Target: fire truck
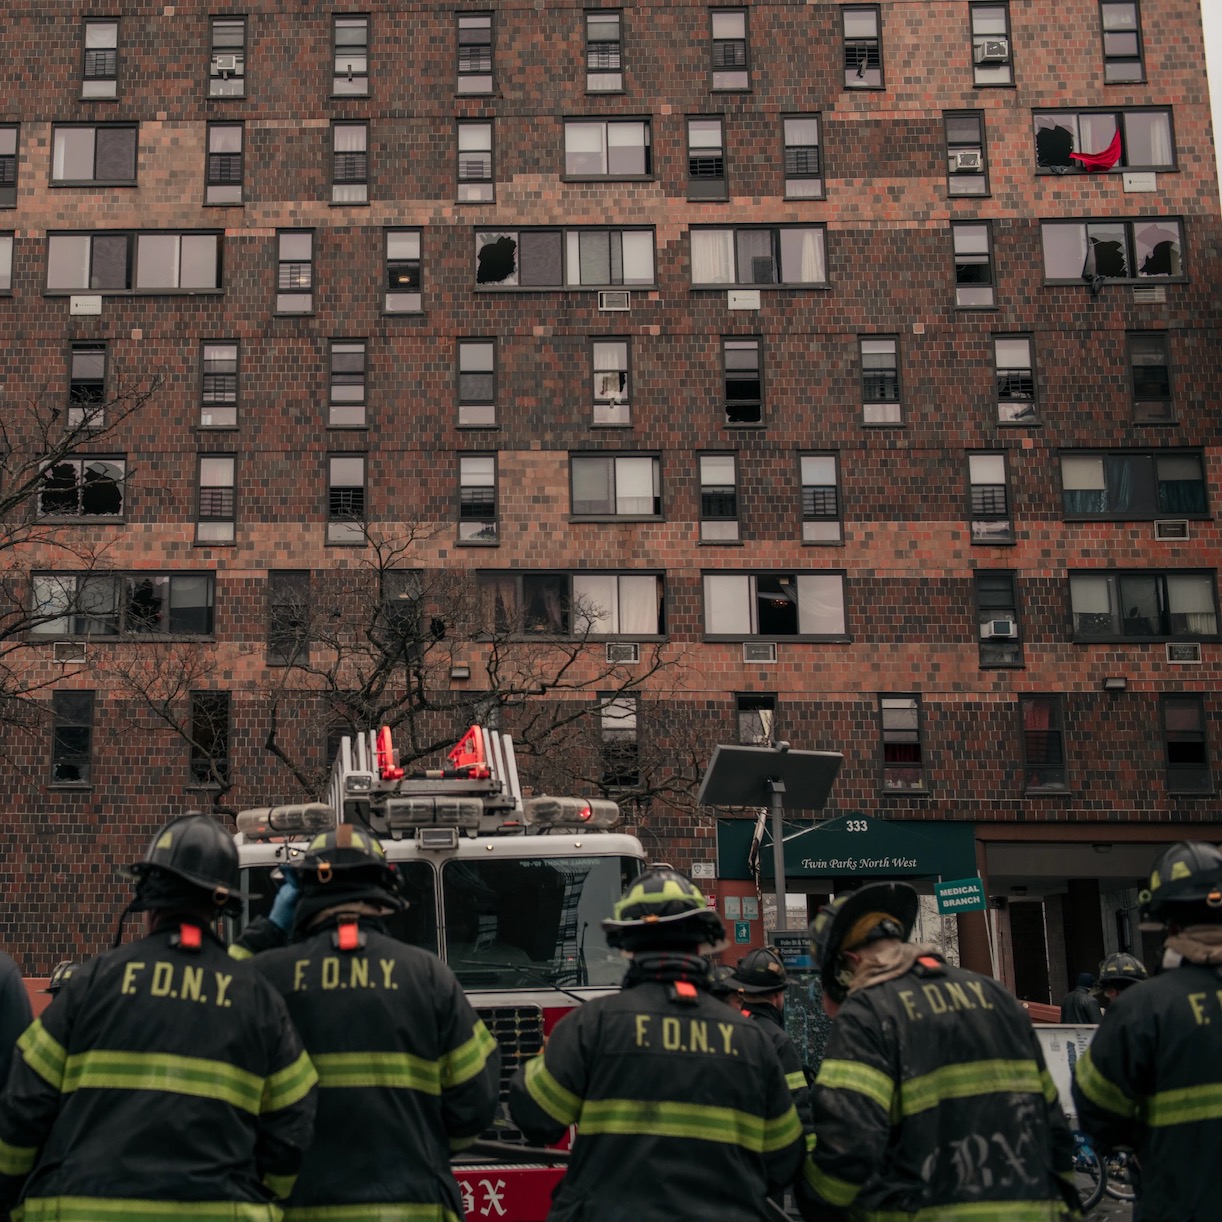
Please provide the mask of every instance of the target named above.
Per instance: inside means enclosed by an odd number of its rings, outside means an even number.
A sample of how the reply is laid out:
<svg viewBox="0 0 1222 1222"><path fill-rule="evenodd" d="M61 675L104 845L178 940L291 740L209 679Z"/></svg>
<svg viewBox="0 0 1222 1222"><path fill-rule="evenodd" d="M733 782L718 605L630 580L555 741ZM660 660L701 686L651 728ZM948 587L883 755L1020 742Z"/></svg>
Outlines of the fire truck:
<svg viewBox="0 0 1222 1222"><path fill-rule="evenodd" d="M526 1144L506 1111L508 1084L518 1066L537 1053L562 1015L589 999L618 990L626 964L606 943L600 925L631 879L645 868L645 853L636 837L611 830L620 824L619 806L609 800L522 794L511 737L477 725L470 728L440 768L411 772L400 766L389 727L342 739L323 801L242 811L238 817L238 844L243 876L243 910L230 933L270 910L279 871L302 855L314 835L344 821L374 832L399 870L410 906L386 921L390 934L447 960L501 1050L501 1102L495 1126L483 1135L475 1154L456 1156L454 1167L469 1222L544 1222L563 1162L513 1150Z"/></svg>

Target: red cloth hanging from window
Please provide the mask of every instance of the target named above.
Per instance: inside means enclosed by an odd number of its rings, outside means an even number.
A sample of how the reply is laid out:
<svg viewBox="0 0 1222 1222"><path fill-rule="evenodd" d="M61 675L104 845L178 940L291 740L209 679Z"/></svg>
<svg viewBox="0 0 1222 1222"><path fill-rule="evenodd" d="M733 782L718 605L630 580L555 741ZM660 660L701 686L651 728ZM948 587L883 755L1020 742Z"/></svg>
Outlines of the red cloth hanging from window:
<svg viewBox="0 0 1222 1222"><path fill-rule="evenodd" d="M1103 152L1095 154L1071 153L1070 157L1079 162L1086 171L1107 171L1114 167L1120 158L1122 149L1120 131L1118 127L1116 132L1110 144Z"/></svg>

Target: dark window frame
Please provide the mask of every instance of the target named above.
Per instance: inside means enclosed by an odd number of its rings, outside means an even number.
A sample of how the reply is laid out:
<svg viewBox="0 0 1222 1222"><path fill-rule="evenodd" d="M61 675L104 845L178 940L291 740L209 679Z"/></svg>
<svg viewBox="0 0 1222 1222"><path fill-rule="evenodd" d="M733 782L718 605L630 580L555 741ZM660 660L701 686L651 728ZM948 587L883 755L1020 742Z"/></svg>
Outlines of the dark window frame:
<svg viewBox="0 0 1222 1222"><path fill-rule="evenodd" d="M219 689L195 690L190 691L189 788L220 789L231 780L233 715L231 692Z"/></svg>
<svg viewBox="0 0 1222 1222"><path fill-rule="evenodd" d="M782 166L785 199L826 199L823 115L821 111L802 113L784 113L780 115L781 127ZM786 137L786 124L791 121L813 121L816 127L817 143L813 146L805 144L789 144ZM814 147L816 167L815 171L790 169L790 149L801 150ZM817 190L808 194L795 193L791 191L791 182L817 182Z"/></svg>
<svg viewBox="0 0 1222 1222"><path fill-rule="evenodd" d="M458 96L484 96L495 93L497 87L496 74L496 43L497 25L495 13L490 11L459 11L454 14L455 20L456 76L455 91ZM462 39L463 20L480 19L481 25L465 27L472 29L483 29L482 19L486 19L488 32L487 41L469 41L464 43ZM484 56L480 57L475 67L464 68L464 47L487 47L487 65L484 67ZM488 80L486 88L464 88L464 79L481 79L486 76ZM467 58L472 57L468 51Z"/></svg>
<svg viewBox="0 0 1222 1222"><path fill-rule="evenodd" d="M967 508L970 527L971 543L978 546L1006 546L1016 543L1013 514L1009 450L993 449L969 451L967 455ZM977 482L972 479L971 460L976 457L987 458L1002 458L1004 478L1002 484ZM996 534L990 534L985 527L988 522L1002 524ZM1000 489L1000 507L998 501L997 489Z"/></svg>
<svg viewBox="0 0 1222 1222"><path fill-rule="evenodd" d="M496 632L514 639L578 639L590 641L622 640L659 641L667 637L666 573L658 568L639 569L515 569L507 570L493 569L477 570L476 578L483 599L497 597L497 586L512 586L513 605L502 609L507 614L512 611L513 623L501 618L501 611L493 607L490 611ZM616 579L616 599L620 599L619 581L623 578L653 578L656 602L656 633L635 633L608 628L604 631L595 631L593 617L573 617L573 579L583 577ZM552 631L548 625L530 627L527 582L554 583L558 586L560 602L556 612L563 625L559 631ZM586 627L584 631L574 623L574 618L581 618Z"/></svg>
<svg viewBox="0 0 1222 1222"><path fill-rule="evenodd" d="M798 454L798 477L803 544L820 546L842 546L844 542L843 498L840 455L837 450L804 450ZM806 459L832 460L834 484L806 484L803 472L803 464ZM812 537L814 532L807 532L807 523L834 523L835 537L820 538ZM831 487L833 509L830 513L826 511L827 491Z"/></svg>
<svg viewBox="0 0 1222 1222"><path fill-rule="evenodd" d="M1070 639L1075 643L1088 644L1183 641L1215 641L1220 639L1216 569L1175 567L1121 569L1113 567L1068 569L1066 591L1070 625ZM1187 631L1125 632L1125 620L1139 621L1148 617L1124 615L1120 584L1126 578L1132 581L1149 580L1155 582L1158 601L1159 628L1172 627L1169 621L1172 615L1187 615L1193 612L1173 611L1169 603L1167 577L1208 578L1216 629L1212 633ZM1109 610L1105 613L1073 612L1073 578L1104 579L1107 583ZM1081 631L1076 622L1078 614L1106 615L1109 621L1106 631ZM1139 610L1141 606L1135 605L1131 610Z"/></svg>
<svg viewBox="0 0 1222 1222"><path fill-rule="evenodd" d="M722 423L726 428L766 428L765 410L766 396L765 361L764 339L762 335L722 335L721 340L721 378L723 418ZM751 379L740 374L732 380L729 353L732 349L746 351L752 344L756 355L755 380L758 386L758 394L754 397L730 394L732 381L749 383ZM755 408L755 419L738 419L732 418L744 410Z"/></svg>
<svg viewBox="0 0 1222 1222"><path fill-rule="evenodd" d="M311 643L309 625L311 574L309 570L289 569L272 569L267 573L267 611L265 664L270 667L293 666L308 663Z"/></svg>
<svg viewBox="0 0 1222 1222"><path fill-rule="evenodd" d="M309 315L314 313L314 296L317 285L317 231L313 228L276 229L276 293L275 314ZM310 242L309 259L285 258L283 249L285 237L308 235ZM285 299L305 296L309 295L309 302L302 308L286 308ZM296 269L308 267L308 276L300 283L296 283L301 274Z"/></svg>
<svg viewBox="0 0 1222 1222"><path fill-rule="evenodd" d="M584 9L583 18L586 91L600 94L624 92L625 32L625 15L623 9ZM613 43L606 39L591 40L590 18L600 19L607 25L606 18L613 15L617 18L618 39ZM605 87L591 87L591 77L619 75L619 84ZM608 66L596 66L591 70L591 64L602 52L595 49L615 47L614 53L607 52Z"/></svg>
<svg viewBox="0 0 1222 1222"><path fill-rule="evenodd" d="M499 456L497 452L462 451L458 455L457 504L458 544L464 546L498 546L500 541ZM486 489L489 485L464 482L463 465L467 459L492 462L491 496L476 497L473 493L479 489ZM483 524L480 533L463 535L463 522L477 522ZM490 501L491 509L485 508Z"/></svg>
<svg viewBox="0 0 1222 1222"><path fill-rule="evenodd" d="M383 229L382 259L383 297L383 312L387 314L419 314L423 312L424 227L389 226ZM409 256L392 258L390 248L392 240L403 235L415 235L418 254L413 258ZM409 277L413 261L416 265L415 288L411 287L409 279L407 290L402 291L391 282L397 271L406 271ZM392 308L391 297L413 297L419 299L413 308Z"/></svg>
<svg viewBox="0 0 1222 1222"><path fill-rule="evenodd" d="M205 192L204 207L242 207L245 201L245 131L243 121L226 120L207 123L205 159ZM237 151L212 151L213 132L221 130L236 130L239 134L239 147ZM209 198L214 188L220 189L237 188L237 198L233 200ZM232 170L236 163L236 179Z"/></svg>
<svg viewBox="0 0 1222 1222"><path fill-rule="evenodd" d="M1071 792L1067 745L1066 700L1062 693L1024 693L1017 700L1023 786L1023 793L1033 795L1058 794ZM1042 728L1027 728L1028 707L1038 703L1047 708L1049 725ZM1061 781L1036 779L1041 773L1061 773ZM1039 741L1032 736L1045 735L1042 751L1037 752L1032 749Z"/></svg>
<svg viewBox="0 0 1222 1222"><path fill-rule="evenodd" d="M498 401L501 388L499 375L500 371L499 344L496 337L465 336L455 339L455 400L457 411L457 428L498 428ZM486 348L491 354L491 371L463 368L464 348L478 346ZM490 371L492 386L491 398L464 394L463 383L464 376L486 376ZM470 416L490 415L490 419L470 418L463 420L464 413Z"/></svg>
<svg viewBox="0 0 1222 1222"><path fill-rule="evenodd" d="M19 182L20 156L20 123L0 122L0 136L11 133L13 149L11 153L0 151L0 209L11 209L17 207L17 193Z"/></svg>
<svg viewBox="0 0 1222 1222"><path fill-rule="evenodd" d="M896 333L879 333L869 332L856 335L859 382L863 412L863 427L898 427L904 424L904 397L903 354L900 334ZM866 342L889 342L893 345L894 359L893 372L895 389L893 394L869 395L871 387L867 379L865 346ZM872 407L892 407L896 408L896 419L886 419L870 420L865 417L865 409ZM874 389L885 389L881 382L876 382ZM885 372L872 375L876 378L885 376Z"/></svg>
<svg viewBox="0 0 1222 1222"><path fill-rule="evenodd" d="M455 121L456 181L456 201L462 203L482 203L495 202L496 188L496 142L495 121L493 117L473 119L460 119ZM487 159L487 175L464 173L464 152L462 148L462 134L464 129L486 128L488 133L488 150L469 150L465 159L470 163L472 151L479 153L478 163L482 169L485 152ZM487 189L483 194L463 195L464 187L485 185Z"/></svg>
<svg viewBox="0 0 1222 1222"><path fill-rule="evenodd" d="M1014 88L1014 43L1009 3L1005 0L987 0L983 2L969 4L969 31L973 77L973 87L978 88ZM981 80L981 73L990 71L989 65L976 62L977 45L1003 38L1007 42L1008 58L996 65L1007 69L1006 79ZM1001 10L1004 19L1005 33L978 33L976 27L976 15L985 10Z"/></svg>
<svg viewBox="0 0 1222 1222"><path fill-rule="evenodd" d="M370 93L369 61L371 57L372 35L372 15L368 13L337 12L332 14L332 97L368 97ZM364 22L365 37L364 46L365 72L354 72L350 64L342 78L339 69L340 58L355 57L355 52L341 53L338 33L342 23L348 28L356 28L358 22ZM337 89L336 84L342 79L350 83L363 81L363 88ZM363 45L356 43L344 43L345 47Z"/></svg>
<svg viewBox="0 0 1222 1222"><path fill-rule="evenodd" d="M653 146L653 116L615 115L611 116L566 116L563 121L565 154L565 163L561 176L561 181L580 182L615 182L620 181L635 182L654 181ZM585 125L600 125L604 128L603 144L608 164L606 173L576 171L569 168L567 142L569 126L578 124ZM610 127L639 126L643 129L643 143L641 150L644 166L644 173L623 173L610 171Z"/></svg>
<svg viewBox="0 0 1222 1222"><path fill-rule="evenodd" d="M841 40L843 67L842 87L846 89L879 91L886 89L885 62L883 51L883 39L884 35L881 4L842 4L840 8L841 22ZM860 14L869 13L873 15L875 32L872 36L850 36L847 29L847 20L850 13ZM866 72L877 70L878 76L877 82L857 84L851 83L849 74L854 68L853 80L865 80Z"/></svg>
<svg viewBox="0 0 1222 1222"><path fill-rule="evenodd" d="M1058 451L1058 472L1060 477L1062 518L1066 521L1094 521L1139 522L1171 518L1209 521L1212 517L1208 493L1209 484L1204 450L1189 447L1114 448L1100 447L1070 448L1063 448ZM1132 473L1127 477L1132 485L1140 485L1140 490L1152 492L1157 501L1160 482L1159 476L1159 459L1189 458L1197 460L1200 468L1200 490L1203 509L1162 508L1155 504L1147 508L1091 511L1087 509L1069 510L1066 503L1070 493L1077 490L1064 488L1063 460L1067 458L1102 458L1105 486L1100 491L1107 495L1108 460L1149 461L1150 471L1141 472L1137 480Z"/></svg>
<svg viewBox="0 0 1222 1222"><path fill-rule="evenodd" d="M138 186L140 123L130 121L68 121L53 123L51 137L51 174L48 185L53 188ZM94 133L93 170L91 176L83 178L55 177L55 152L58 134L68 130L87 131ZM99 131L128 132L132 134L131 162L132 168L131 177L99 177L98 172L98 158L97 135Z"/></svg>
<svg viewBox="0 0 1222 1222"><path fill-rule="evenodd" d="M371 180L371 160L369 146L370 123L366 120L339 119L331 121L330 130L330 167L331 203L336 206L360 206L369 204ZM338 150L337 137L341 129L349 129L362 132L364 148L357 150ZM348 187L360 187L364 189L362 197L351 199L336 198L337 190Z"/></svg>
<svg viewBox="0 0 1222 1222"><path fill-rule="evenodd" d="M785 568L748 566L734 569L705 569L701 570L702 628L701 639L707 642L782 642L843 643L852 640L849 612L849 586L846 570L833 568ZM838 632L801 632L801 591L800 580L803 576L820 579L833 578L839 581L842 630ZM710 605L707 578L728 578L747 579L747 620L755 622L755 630L726 632L709 631ZM761 578L770 583L776 583L794 609L796 632L766 631L760 622L758 614L760 598L759 583Z"/></svg>
<svg viewBox="0 0 1222 1222"><path fill-rule="evenodd" d="M689 226L689 255L691 246L691 235L698 232L730 233L734 260L734 279L730 281L697 281L694 254L690 258L691 289L724 291L743 288L790 289L826 288L830 283L828 263L827 224L823 222L787 222L774 224L694 224ZM781 234L786 231L811 231L819 233L823 268L823 280L789 281L782 279L786 261L783 256ZM740 265L740 234L767 232L770 236L770 265L776 280L756 280L754 268L751 279L740 278L746 271ZM752 256L752 263L763 263L763 256Z"/></svg>
<svg viewBox="0 0 1222 1222"><path fill-rule="evenodd" d="M1129 106L1089 106L1032 108L1032 121L1035 145L1035 172L1037 176L1075 176L1089 173L1100 174L1120 174L1126 171L1150 171L1158 173L1176 172L1180 169L1178 157L1173 107L1160 105L1133 105ZM1121 157L1111 169L1104 171L1088 171L1079 163L1066 166L1059 163L1052 165L1039 161L1038 128L1034 125L1041 117L1076 116L1081 115L1114 115L1121 139ZM1128 159L1129 139L1127 125L1127 117L1139 114L1159 114L1167 116L1171 158L1170 163L1162 164L1131 163Z"/></svg>
<svg viewBox="0 0 1222 1222"><path fill-rule="evenodd" d="M1100 0L1100 30L1104 85L1117 84L1123 86L1145 83L1146 75L1144 55L1145 49L1139 0ZM1107 30L1105 22L1104 10L1110 7L1121 7L1130 1L1135 12L1135 19L1132 32L1136 35L1137 55L1117 55L1109 56L1107 52ZM1108 77L1109 63L1130 63L1136 62L1140 68L1139 75L1131 77Z"/></svg>
<svg viewBox="0 0 1222 1222"><path fill-rule="evenodd" d="M776 693L768 692L734 692L736 726L735 741L741 745L770 745L777 738L778 697ZM765 713L769 714L767 719L768 725L764 725L765 718L759 717L760 733L752 734L744 734L744 717Z"/></svg>
<svg viewBox="0 0 1222 1222"><path fill-rule="evenodd" d="M930 776L931 762L929 757L926 713L920 693L904 692L878 693L876 706L879 750L879 789L882 794L895 794L928 795L931 791ZM896 702L911 702L915 716L915 730L894 725L888 726L887 712L902 712ZM889 774L901 774L917 773L916 779L910 783L889 783ZM903 746L914 746L913 759L899 759ZM916 735L911 739L896 735ZM888 739L888 733L894 736Z"/></svg>
<svg viewBox="0 0 1222 1222"><path fill-rule="evenodd" d="M656 227L652 225L577 225L492 227L474 226L476 266L475 292L591 292L607 289L651 290L657 287L657 260ZM607 282L570 282L569 238L573 235L577 237L579 246L582 235L606 235L609 253L613 239L618 238L621 279ZM545 282L533 280L526 284L521 283L521 235L530 235L532 239L552 235L559 239L559 280ZM495 237L499 240L511 239L514 246L512 277L518 282L505 284L505 280L481 279L481 253L489 247L487 241L481 246L481 240ZM650 280L627 279L623 269L623 238L628 235L645 235L649 238ZM581 275L580 250L577 272Z"/></svg>
<svg viewBox="0 0 1222 1222"><path fill-rule="evenodd" d="M631 425L634 374L631 336L617 335L594 335L589 338L589 353L593 410L592 427L625 427ZM596 349L599 344L608 345L624 345L624 368L599 368L597 364ZM600 396L597 387L599 374L609 375L619 373L622 385L626 388L621 401L615 402L608 396ZM604 414L616 411L621 406L625 411L625 418L621 420L597 419L601 410Z"/></svg>
<svg viewBox="0 0 1222 1222"><path fill-rule="evenodd" d="M0 230L0 297L10 297L12 293L12 274L15 245L15 230Z"/></svg>
<svg viewBox="0 0 1222 1222"><path fill-rule="evenodd" d="M43 505L44 491L39 491L35 508L37 519L45 521L78 521L85 520L109 522L119 522L126 518L128 510L128 499L126 481L128 475L126 454L88 454L66 456L44 466L42 474L45 481L51 479L47 473L57 467L73 466L78 470L73 485L77 507L74 511L46 511ZM106 481L115 485L119 502L118 512L102 513L86 513L82 508L83 491L86 486L85 468L88 463L106 463L115 465L121 468L119 479ZM68 492L66 485L51 491L62 496Z"/></svg>
<svg viewBox="0 0 1222 1222"><path fill-rule="evenodd" d="M727 200L729 195L727 150L726 145L726 120L724 115L689 115L685 118L687 170L687 199L692 200ZM709 152L693 151L692 138L692 123L716 124L720 138L715 153L709 145Z"/></svg>
<svg viewBox="0 0 1222 1222"><path fill-rule="evenodd" d="M995 332L990 336L992 351L994 382L993 400L997 411L997 422L1000 427L1022 427L1039 423L1040 398L1035 339L1034 332ZM998 341L1026 341L1028 346L1029 366L1001 366L999 358ZM1002 402L1030 403L1029 413L1008 418L1002 418L1001 407ZM1019 380L1013 399L1002 399L1002 372L1018 376ZM1030 373L1031 399L1022 398L1023 386L1021 372L1025 367Z"/></svg>
<svg viewBox="0 0 1222 1222"><path fill-rule="evenodd" d="M52 719L49 785L53 787L89 788L92 784L92 766L96 694L94 690L70 689L56 689L51 694L51 707ZM61 770L76 770L77 776L61 775Z"/></svg>
<svg viewBox="0 0 1222 1222"><path fill-rule="evenodd" d="M991 194L989 171L986 113L982 110L965 109L942 111L943 127L947 164L947 190L949 198L988 198ZM974 119L978 125L978 139L969 141L957 137L952 139L951 130L952 121ZM951 164L958 152L980 151L981 169L974 171L960 171ZM956 188L956 183L964 184L977 178L984 189L977 191Z"/></svg>
<svg viewBox="0 0 1222 1222"><path fill-rule="evenodd" d="M1213 776L1205 698L1203 693L1181 691L1161 694L1159 702L1159 723L1163 749L1163 763L1165 783L1169 795L1206 797L1214 795L1216 787ZM1168 711L1176 705L1191 706L1196 710L1198 730L1172 729L1168 724ZM1181 744L1186 745L1200 743L1200 763L1186 763L1182 760L1173 760L1173 747ZM1180 779L1189 774L1195 774L1198 784L1186 783Z"/></svg>
<svg viewBox="0 0 1222 1222"><path fill-rule="evenodd" d="M660 451L625 451L570 452L569 460L570 521L655 521L665 517L665 502L663 493L662 460ZM653 484L656 490L652 492L653 512L641 513L618 513L614 508L619 503L618 484L618 465L621 460L638 460L649 459L652 465ZM609 491L611 512L576 510L575 483L577 462L609 462Z"/></svg>
<svg viewBox="0 0 1222 1222"><path fill-rule="evenodd" d="M362 451L331 451L326 456L325 546L366 546L366 531L369 521L369 453ZM361 460L362 477L360 486L349 484L335 484L334 479L334 464L336 460L356 460ZM344 499L351 503L346 509Z"/></svg>
<svg viewBox="0 0 1222 1222"><path fill-rule="evenodd" d="M199 427L208 429L237 427L238 415L241 403L241 341L236 339L205 339L200 341L200 401L201 415ZM210 373L208 369L208 348L233 348L233 370L214 371ZM222 410L232 409L234 421L220 424L205 423L202 415L218 408ZM217 397L209 398L209 378L223 379L212 392ZM232 378L232 398L228 397L228 381Z"/></svg>
<svg viewBox="0 0 1222 1222"><path fill-rule="evenodd" d="M1126 331L1126 371L1130 401L1134 422L1140 424L1172 424L1177 422L1174 369L1171 347L1171 332L1167 330L1151 330L1135 331ZM1165 396L1157 395L1140 396L1136 372L1138 366L1135 360L1135 341L1152 341L1156 336L1161 343L1165 360L1167 391ZM1142 404L1165 404L1165 412L1158 414L1148 408L1143 409ZM1149 363L1150 368L1158 367L1153 363Z"/></svg>
<svg viewBox="0 0 1222 1222"><path fill-rule="evenodd" d="M65 421L68 429L105 428L105 409L108 399L112 369L110 347L107 341L100 340L72 341L69 345L69 385ZM102 375L100 380L77 376L77 357L101 353L102 363Z"/></svg>
<svg viewBox="0 0 1222 1222"><path fill-rule="evenodd" d="M51 243L58 238L87 238L90 243L89 261L92 275L96 239L122 239L125 244L125 286L121 288L97 286L52 286L44 280L43 295L48 297L85 295L124 296L218 295L224 293L224 229L176 229L161 230L142 229L52 230L46 233L45 255L46 275L48 281L51 274ZM216 286L192 287L156 287L139 285L139 241L140 237L163 238L207 237L216 238L215 251Z"/></svg>
<svg viewBox="0 0 1222 1222"><path fill-rule="evenodd" d="M604 792L618 794L636 792L642 785L640 742L641 716L641 698L639 692L621 692L600 693L598 697L599 705L599 747L600 787Z"/></svg>
<svg viewBox="0 0 1222 1222"><path fill-rule="evenodd" d="M700 529L700 542L704 544L738 544L742 536L741 455L736 451L698 451L697 459L698 506ZM706 481L704 465L706 459L729 460L732 466L732 478L728 495L724 491L726 484ZM718 534L716 528L706 536L706 525L712 523L730 524L724 534Z"/></svg>
<svg viewBox="0 0 1222 1222"><path fill-rule="evenodd" d="M1044 286L1073 285L1081 286L1090 282L1090 277L1084 273L1093 252L1089 232L1091 227L1124 227L1126 248L1124 253L1128 269L1132 273L1136 260L1136 237L1134 226L1148 224L1163 224L1176 226L1178 230L1180 271L1176 273L1118 276L1100 276L1103 281L1114 284L1153 284L1188 283L1188 268L1187 235L1184 217L1180 215L1100 218L1096 217L1084 217L1044 218L1040 220L1042 244L1044 231L1051 227L1083 226L1085 230L1087 253L1083 271L1075 276L1049 277L1047 269L1047 249L1042 249L1043 281Z"/></svg>
<svg viewBox="0 0 1222 1222"><path fill-rule="evenodd" d="M993 223L988 219L951 221L952 253L954 270L955 310L992 310L997 308L997 277L994 254ZM987 249L982 264L978 253L969 251L960 252L957 248L959 235L962 231L980 229L984 231ZM990 291L990 301L974 302L961 300L961 290L987 287ZM987 282L962 278L964 269L983 266L987 269Z"/></svg>
<svg viewBox="0 0 1222 1222"><path fill-rule="evenodd" d="M238 456L236 452L199 452L197 456L196 486L195 543L201 546L232 546L236 539L239 476L238 467ZM229 484L203 484L203 470L206 460L228 460L231 464L231 479ZM201 537L200 527L208 523L229 524L229 538L206 539Z"/></svg>
<svg viewBox="0 0 1222 1222"><path fill-rule="evenodd" d="M70 581L73 586L61 615L48 615L47 620L30 630L31 639L42 640L52 638L108 641L185 640L202 640L215 638L217 580L215 570L178 570L174 569L82 571L35 569L31 574L32 615L44 614L37 609L37 588L40 581L53 583L63 589ZM197 580L203 578L206 583L206 626L200 631L170 630L173 615L166 615L164 632L152 626L156 622L149 617L144 628L128 613L135 599L130 596L129 583L150 581L165 581L169 608L173 610L173 584L176 579ZM109 611L81 601L84 587L95 584L100 588L105 583L111 583ZM96 631L90 624L83 627L76 621L110 620L111 630ZM74 621L65 629L54 625L53 620L67 618Z"/></svg>
<svg viewBox="0 0 1222 1222"><path fill-rule="evenodd" d="M81 99L91 101L115 99L118 95L118 82L120 65L121 17L85 17L82 26ZM93 49L88 46L89 38L88 31L90 26L113 26L115 33L113 49L108 47ZM113 89L94 92L88 91L88 82L113 82ZM113 56L109 58L98 53L113 50ZM108 61L113 58L113 65Z"/></svg>
<svg viewBox="0 0 1222 1222"><path fill-rule="evenodd" d="M368 423L367 412L369 401L369 342L366 338L348 337L334 337L328 340L328 428L366 428ZM337 368L337 357L353 356L357 354L343 351L344 347L353 348L360 347L359 358L359 380L351 380L354 371ZM359 398L336 397L337 387L354 386L359 387ZM359 414L360 420L336 420L336 408L351 409L354 416Z"/></svg>
<svg viewBox="0 0 1222 1222"><path fill-rule="evenodd" d="M973 572L973 592L979 654L979 668L984 669L1015 669L1025 667L1023 644L1024 636L1018 586L1018 572L1010 569L978 568ZM1013 622L1017 634L1016 638L995 637L981 633L985 624L1000 620ZM986 588L989 582L998 588L996 593L987 594ZM1002 582L1009 589L1001 589Z"/></svg>
<svg viewBox="0 0 1222 1222"><path fill-rule="evenodd" d="M739 5L713 5L709 10L710 91L715 92L745 92L751 89L752 60L750 34L750 13L747 7ZM714 33L715 20L718 14L735 14L742 17L742 38L718 39ZM718 83L718 74L729 75L736 81L741 75L742 83ZM731 47L741 44L741 57L736 49L731 52Z"/></svg>
<svg viewBox="0 0 1222 1222"><path fill-rule="evenodd" d="M247 63L250 31L248 18L242 15L214 14L209 19L209 64L207 97L212 98L242 98L246 97ZM220 29L240 25L241 34L240 43L218 43L217 36ZM232 56L238 61L232 70L218 68L217 63L218 57ZM236 83L237 88L225 89L221 87L230 82Z"/></svg>

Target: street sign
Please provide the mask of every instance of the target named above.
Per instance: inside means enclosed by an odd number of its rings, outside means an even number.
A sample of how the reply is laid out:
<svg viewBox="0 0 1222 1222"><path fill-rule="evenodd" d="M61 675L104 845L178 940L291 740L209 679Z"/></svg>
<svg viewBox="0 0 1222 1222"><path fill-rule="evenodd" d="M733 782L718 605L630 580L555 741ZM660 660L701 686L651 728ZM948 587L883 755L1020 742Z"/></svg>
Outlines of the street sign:
<svg viewBox="0 0 1222 1222"><path fill-rule="evenodd" d="M739 896L728 895L723 898L723 915L726 920L737 921L742 917Z"/></svg>
<svg viewBox="0 0 1222 1222"><path fill-rule="evenodd" d="M987 909L987 904L981 877L974 877L935 884L935 891L939 914L946 915L962 912Z"/></svg>
<svg viewBox="0 0 1222 1222"><path fill-rule="evenodd" d="M751 929L749 921L735 921L734 926L736 944L745 944L751 942Z"/></svg>
<svg viewBox="0 0 1222 1222"><path fill-rule="evenodd" d="M806 930L776 930L770 937L770 944L775 947L787 969L804 968L813 970L814 964L811 952L810 937Z"/></svg>

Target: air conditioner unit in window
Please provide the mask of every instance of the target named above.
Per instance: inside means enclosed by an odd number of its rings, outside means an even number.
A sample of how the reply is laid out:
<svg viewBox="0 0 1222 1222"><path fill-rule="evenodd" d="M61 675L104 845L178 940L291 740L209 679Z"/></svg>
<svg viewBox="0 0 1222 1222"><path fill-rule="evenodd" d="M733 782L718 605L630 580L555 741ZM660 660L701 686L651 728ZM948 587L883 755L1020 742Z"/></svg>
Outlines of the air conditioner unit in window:
<svg viewBox="0 0 1222 1222"><path fill-rule="evenodd" d="M627 665L639 663L640 657L639 643L616 641L606 643L606 660L608 664L619 665Z"/></svg>
<svg viewBox="0 0 1222 1222"><path fill-rule="evenodd" d="M1156 540L1166 541L1179 540L1185 540L1189 538L1189 525L1188 520L1155 520L1154 525L1154 536Z"/></svg>
<svg viewBox="0 0 1222 1222"><path fill-rule="evenodd" d="M630 310L631 295L628 290L599 290L598 295L598 307L600 311L611 312L622 312Z"/></svg>
<svg viewBox="0 0 1222 1222"><path fill-rule="evenodd" d="M980 625L980 636L982 640L1017 639L1018 635L1018 628L1015 620L1007 618L1000 618L986 621Z"/></svg>
<svg viewBox="0 0 1222 1222"><path fill-rule="evenodd" d="M983 167L983 158L981 152L977 150L956 150L953 156L952 167L955 172L980 172Z"/></svg>
<svg viewBox="0 0 1222 1222"><path fill-rule="evenodd" d="M1003 63L1008 61L1010 57L1009 44L1008 39L984 39L975 47L975 60L976 64L995 63Z"/></svg>
<svg viewBox="0 0 1222 1222"><path fill-rule="evenodd" d="M53 642L53 661L61 665L82 664L86 661L86 644L81 641L66 641Z"/></svg>
<svg viewBox="0 0 1222 1222"><path fill-rule="evenodd" d="M1200 642L1167 642L1165 646L1167 662L1171 664L1200 664L1202 660L1202 647Z"/></svg>
<svg viewBox="0 0 1222 1222"><path fill-rule="evenodd" d="M775 663L777 659L777 647L775 642L744 642L743 647L743 662L748 663Z"/></svg>
<svg viewBox="0 0 1222 1222"><path fill-rule="evenodd" d="M238 64L238 58L236 54L218 54L213 57L213 63L216 70L220 72L236 72Z"/></svg>

